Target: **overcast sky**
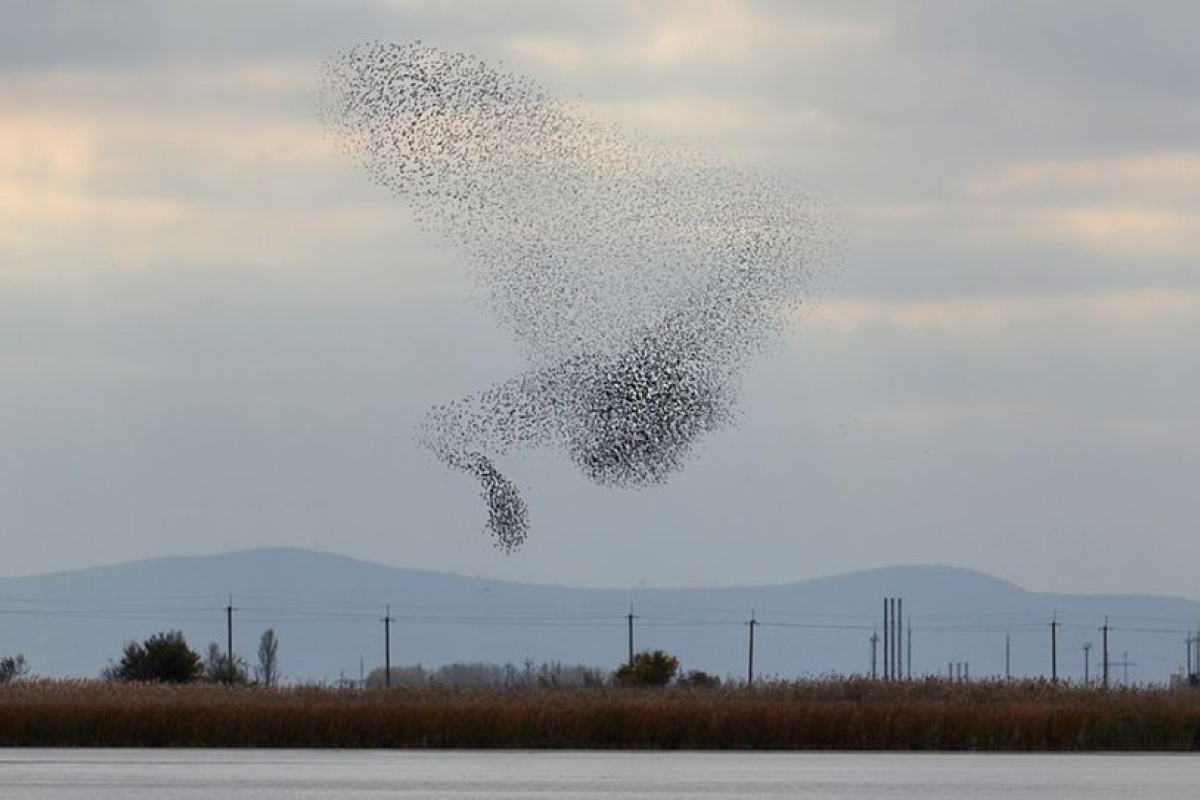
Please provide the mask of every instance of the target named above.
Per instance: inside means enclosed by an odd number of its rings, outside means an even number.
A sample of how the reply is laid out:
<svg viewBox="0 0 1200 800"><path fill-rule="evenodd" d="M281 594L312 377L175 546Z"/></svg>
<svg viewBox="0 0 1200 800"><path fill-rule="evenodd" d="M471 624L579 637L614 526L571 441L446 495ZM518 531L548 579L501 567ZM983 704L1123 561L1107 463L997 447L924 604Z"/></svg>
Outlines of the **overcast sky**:
<svg viewBox="0 0 1200 800"><path fill-rule="evenodd" d="M773 583L895 563L936 563L977 568L1035 589L1200 594L1200 76L1200 4L1192 2L810 2L786 0L556 2L79 2L0 0L0 524L6 576L262 545L313 547L401 566L560 584L656 587ZM665 487L630 492L590 485L559 451L533 452L507 462L534 514L527 547L509 557L492 547L473 479L444 469L413 441L424 410L506 379L523 369L519 349L481 308L462 261L340 155L314 118L313 95L322 60L358 42L418 40L506 64L601 121L801 177L843 213L851 242L839 270L778 351L754 364L745 381L741 426L711 437L696 460Z"/></svg>

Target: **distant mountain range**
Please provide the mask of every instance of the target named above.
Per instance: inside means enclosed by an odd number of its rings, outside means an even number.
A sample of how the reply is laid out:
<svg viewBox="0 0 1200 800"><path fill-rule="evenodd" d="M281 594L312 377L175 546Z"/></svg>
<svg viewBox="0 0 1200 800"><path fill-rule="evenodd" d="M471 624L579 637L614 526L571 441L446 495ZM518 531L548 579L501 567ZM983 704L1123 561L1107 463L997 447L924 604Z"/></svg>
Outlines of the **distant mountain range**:
<svg viewBox="0 0 1200 800"><path fill-rule="evenodd" d="M1188 664L1188 632L1200 626L1200 602L1183 598L1142 595L1079 595L1036 593L972 570L937 566L911 566L877 569L783 585L684 589L583 589L524 584L389 567L326 553L277 547L201 557L159 558L78 571L0 579L0 656L24 653L34 672L49 677L94 676L119 654L124 642L164 630L181 629L194 649L202 652L211 641L225 645L231 604L235 652L253 665L260 635L267 627L276 630L282 676L293 681L332 681L380 666L384 659L384 617L391 616L392 665L439 666L456 662L524 665L558 662L614 669L627 657L631 612L635 650L664 649L679 657L684 667L742 679L747 673L751 614L754 619L756 677L787 677L869 672L884 670L882 621L886 597L903 599L904 627L899 648L889 648L914 676L969 669L970 675L1050 676L1053 637L1057 639L1058 676L1082 680L1086 661L1093 681L1102 675L1104 627L1107 616L1111 681L1163 682Z"/></svg>

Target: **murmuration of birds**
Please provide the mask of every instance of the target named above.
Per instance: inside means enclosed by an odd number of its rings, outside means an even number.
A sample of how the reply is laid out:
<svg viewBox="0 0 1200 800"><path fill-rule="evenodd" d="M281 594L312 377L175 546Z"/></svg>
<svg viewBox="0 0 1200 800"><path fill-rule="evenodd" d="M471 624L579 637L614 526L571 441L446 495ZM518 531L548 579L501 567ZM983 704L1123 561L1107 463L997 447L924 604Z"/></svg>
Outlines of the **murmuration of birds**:
<svg viewBox="0 0 1200 800"><path fill-rule="evenodd" d="M751 359L779 340L802 306L818 293L840 250L840 218L798 181L759 168L731 163L691 148L630 135L552 96L532 80L465 54L417 43L369 43L335 55L325 64L317 108L327 128L374 181L405 202L424 229L444 238L465 260L488 308L520 343L529 368L506 381L429 410L418 437L445 465L475 476L487 508L487 528L499 548L510 552L525 543L530 527L529 509L516 484L497 463L518 448L559 447L590 480L610 487L642 487L662 483L686 465L705 436L734 424L742 374Z"/></svg>

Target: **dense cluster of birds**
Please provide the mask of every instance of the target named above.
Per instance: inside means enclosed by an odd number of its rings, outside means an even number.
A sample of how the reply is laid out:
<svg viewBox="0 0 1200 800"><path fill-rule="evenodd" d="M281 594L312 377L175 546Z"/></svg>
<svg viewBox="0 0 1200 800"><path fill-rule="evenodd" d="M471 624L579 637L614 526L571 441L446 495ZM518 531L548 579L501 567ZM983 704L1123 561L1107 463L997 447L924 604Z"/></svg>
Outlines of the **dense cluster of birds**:
<svg viewBox="0 0 1200 800"><path fill-rule="evenodd" d="M632 136L580 112L526 79L467 55L417 43L360 45L327 61L318 109L326 125L374 181L407 202L422 225L444 237L465 256L488 306L521 344L530 368L506 382L430 410L419 437L446 464L477 477L488 508L488 530L505 551L521 546L529 530L529 511L515 483L499 470L495 460L520 447L559 446L589 478L601 484L631 488L660 483L682 467L704 435L733 423L741 372L749 358L777 339L800 304L813 294L838 248L836 216L794 181L697 152Z"/></svg>

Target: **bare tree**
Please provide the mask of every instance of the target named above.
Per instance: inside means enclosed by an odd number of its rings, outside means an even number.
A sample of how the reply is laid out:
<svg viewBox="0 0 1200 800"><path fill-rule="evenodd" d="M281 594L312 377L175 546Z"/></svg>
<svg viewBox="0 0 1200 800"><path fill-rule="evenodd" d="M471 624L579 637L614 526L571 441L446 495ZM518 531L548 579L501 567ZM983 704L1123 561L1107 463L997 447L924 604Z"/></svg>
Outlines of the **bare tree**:
<svg viewBox="0 0 1200 800"><path fill-rule="evenodd" d="M4 683L8 683L19 680L29 673L29 666L23 654L5 657L0 660L0 684Z"/></svg>
<svg viewBox="0 0 1200 800"><path fill-rule="evenodd" d="M204 676L209 682L242 685L249 684L249 669L244 659L238 656L231 657L222 651L219 644L211 642L204 658Z"/></svg>
<svg viewBox="0 0 1200 800"><path fill-rule="evenodd" d="M259 665L256 670L260 681L267 687L274 685L278 678L278 639L273 629L268 628L263 633L260 639L258 650Z"/></svg>

